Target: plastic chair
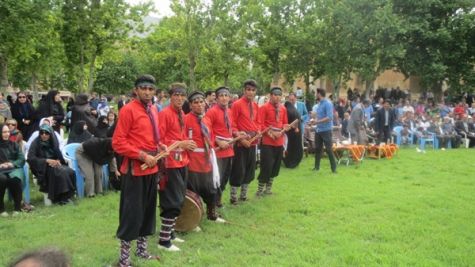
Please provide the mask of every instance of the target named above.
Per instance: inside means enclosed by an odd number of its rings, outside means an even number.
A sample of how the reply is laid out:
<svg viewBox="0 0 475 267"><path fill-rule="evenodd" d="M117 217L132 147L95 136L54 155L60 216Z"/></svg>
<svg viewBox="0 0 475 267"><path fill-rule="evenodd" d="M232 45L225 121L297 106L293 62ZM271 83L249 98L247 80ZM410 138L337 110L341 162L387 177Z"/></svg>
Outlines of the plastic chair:
<svg viewBox="0 0 475 267"><path fill-rule="evenodd" d="M69 167L73 169L75 173L76 177L76 188L77 194L79 198L83 198L84 196L84 178L81 173L77 162L76 156L76 152L77 148L82 144L78 143L70 143L65 146L63 152L63 156L68 162Z"/></svg>
<svg viewBox="0 0 475 267"><path fill-rule="evenodd" d="M403 126L397 126L393 128L393 130L396 134L396 144L399 146L401 146L402 141L402 137L401 132L403 130ZM408 144L411 145L414 143L414 134L410 131L409 130L408 140Z"/></svg>
<svg viewBox="0 0 475 267"><path fill-rule="evenodd" d="M425 149L425 144L428 143L432 142L432 145L433 149L437 149L438 147L438 140L435 133L428 132L428 136L423 136L419 138L420 145L420 149L423 150Z"/></svg>

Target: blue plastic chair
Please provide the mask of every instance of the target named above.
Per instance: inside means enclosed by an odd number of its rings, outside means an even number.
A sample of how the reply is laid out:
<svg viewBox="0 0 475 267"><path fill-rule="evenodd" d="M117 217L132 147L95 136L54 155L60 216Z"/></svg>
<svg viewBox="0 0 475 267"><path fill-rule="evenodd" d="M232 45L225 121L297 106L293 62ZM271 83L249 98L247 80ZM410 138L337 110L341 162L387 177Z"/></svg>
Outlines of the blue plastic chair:
<svg viewBox="0 0 475 267"><path fill-rule="evenodd" d="M438 140L435 133L428 132L429 136L423 136L419 138L420 148L422 150L426 149L425 148L425 144L428 143L432 142L432 145L433 149L437 149L438 147Z"/></svg>
<svg viewBox="0 0 475 267"><path fill-rule="evenodd" d="M76 152L77 148L82 144L79 143L71 143L64 146L63 155L63 157L68 161L69 167L73 169L75 173L76 177L76 188L77 194L79 198L83 198L84 196L84 178L81 173L78 164L76 157Z"/></svg>
<svg viewBox="0 0 475 267"><path fill-rule="evenodd" d="M102 168L102 175L103 189L104 191L108 191L109 189L109 166L108 164L104 164Z"/></svg>
<svg viewBox="0 0 475 267"><path fill-rule="evenodd" d="M402 141L402 137L401 132L403 130L403 126L397 126L393 128L393 130L396 134L396 144L399 146L401 146ZM408 144L411 145L414 143L414 134L411 132L409 132L408 139Z"/></svg>

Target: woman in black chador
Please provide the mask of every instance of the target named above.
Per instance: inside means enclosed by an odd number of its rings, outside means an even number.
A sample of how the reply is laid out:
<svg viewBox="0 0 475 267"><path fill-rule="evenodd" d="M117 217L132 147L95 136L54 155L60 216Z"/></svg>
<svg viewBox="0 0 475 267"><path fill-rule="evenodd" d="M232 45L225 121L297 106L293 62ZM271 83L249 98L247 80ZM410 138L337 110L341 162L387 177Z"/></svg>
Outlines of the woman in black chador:
<svg viewBox="0 0 475 267"><path fill-rule="evenodd" d="M48 194L48 198L54 203L65 204L71 201L75 191L75 174L73 170L65 165L66 163L59 148L59 145L53 130L49 125L43 124L40 128L39 135L33 142L28 152L28 163L33 174L37 177L41 192Z"/></svg>
<svg viewBox="0 0 475 267"><path fill-rule="evenodd" d="M293 104L286 100L285 105L287 112L288 122L290 123L299 118L299 131L295 131L291 130L286 132L287 138L287 148L283 159L284 165L288 168L293 168L297 167L302 159L303 155L303 150L302 133L303 129L300 128L301 123L300 122L301 118L299 113Z"/></svg>

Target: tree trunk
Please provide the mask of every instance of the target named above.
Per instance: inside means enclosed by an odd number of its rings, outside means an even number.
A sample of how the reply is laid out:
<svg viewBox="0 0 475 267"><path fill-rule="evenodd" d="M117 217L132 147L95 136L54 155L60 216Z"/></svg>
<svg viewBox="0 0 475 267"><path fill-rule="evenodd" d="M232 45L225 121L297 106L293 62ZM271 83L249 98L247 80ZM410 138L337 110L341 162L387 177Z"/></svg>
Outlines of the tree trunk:
<svg viewBox="0 0 475 267"><path fill-rule="evenodd" d="M306 87L304 91L304 95L307 95L305 94L309 93L310 87L310 70L307 70L306 74L304 75L305 83Z"/></svg>
<svg viewBox="0 0 475 267"><path fill-rule="evenodd" d="M229 83L229 71L227 70L225 70L224 75L224 86L225 86L227 87Z"/></svg>
<svg viewBox="0 0 475 267"><path fill-rule="evenodd" d="M194 52L191 49L189 55L190 64L189 69L189 73L190 87L191 91L195 91L196 89L195 70L196 64L196 60Z"/></svg>
<svg viewBox="0 0 475 267"><path fill-rule="evenodd" d="M80 40L80 60L78 78L78 92L81 93L83 92L84 74L84 45L82 40Z"/></svg>
<svg viewBox="0 0 475 267"><path fill-rule="evenodd" d="M7 60L4 56L0 54L0 87L1 91L5 91L9 84L8 81L8 64Z"/></svg>
<svg viewBox="0 0 475 267"><path fill-rule="evenodd" d="M342 78L342 74L338 75L337 79L333 80L332 79L333 89L333 93L332 91L333 96L333 100L336 101L339 97L340 86Z"/></svg>
<svg viewBox="0 0 475 267"><path fill-rule="evenodd" d="M89 75L88 84L88 88L87 88L89 93L92 93L94 85L94 82L95 62L97 55L97 50L94 50L94 53L93 53L89 68Z"/></svg>
<svg viewBox="0 0 475 267"><path fill-rule="evenodd" d="M277 87L280 77L280 73L281 72L277 71L275 72L274 72L272 80L272 85L276 85Z"/></svg>
<svg viewBox="0 0 475 267"><path fill-rule="evenodd" d="M30 90L34 92L35 90L36 92L37 86L36 87L37 82L37 77L35 73L33 72L31 75L30 86Z"/></svg>
<svg viewBox="0 0 475 267"><path fill-rule="evenodd" d="M364 99L360 99L362 102L365 99L369 99L370 92L374 89L374 83L375 79L370 80L372 81L365 81L365 85L366 89L365 87L364 97L365 95Z"/></svg>

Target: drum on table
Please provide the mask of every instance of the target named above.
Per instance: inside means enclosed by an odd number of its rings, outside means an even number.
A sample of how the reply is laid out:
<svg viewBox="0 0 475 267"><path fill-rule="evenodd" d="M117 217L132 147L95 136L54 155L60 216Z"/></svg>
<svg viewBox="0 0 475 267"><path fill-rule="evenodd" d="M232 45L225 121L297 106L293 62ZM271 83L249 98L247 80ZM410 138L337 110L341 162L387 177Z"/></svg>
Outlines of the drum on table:
<svg viewBox="0 0 475 267"><path fill-rule="evenodd" d="M187 232L192 230L196 228L199 224L202 218L204 211L202 202L200 196L192 191L187 190L181 212L176 221L175 230L179 232Z"/></svg>

